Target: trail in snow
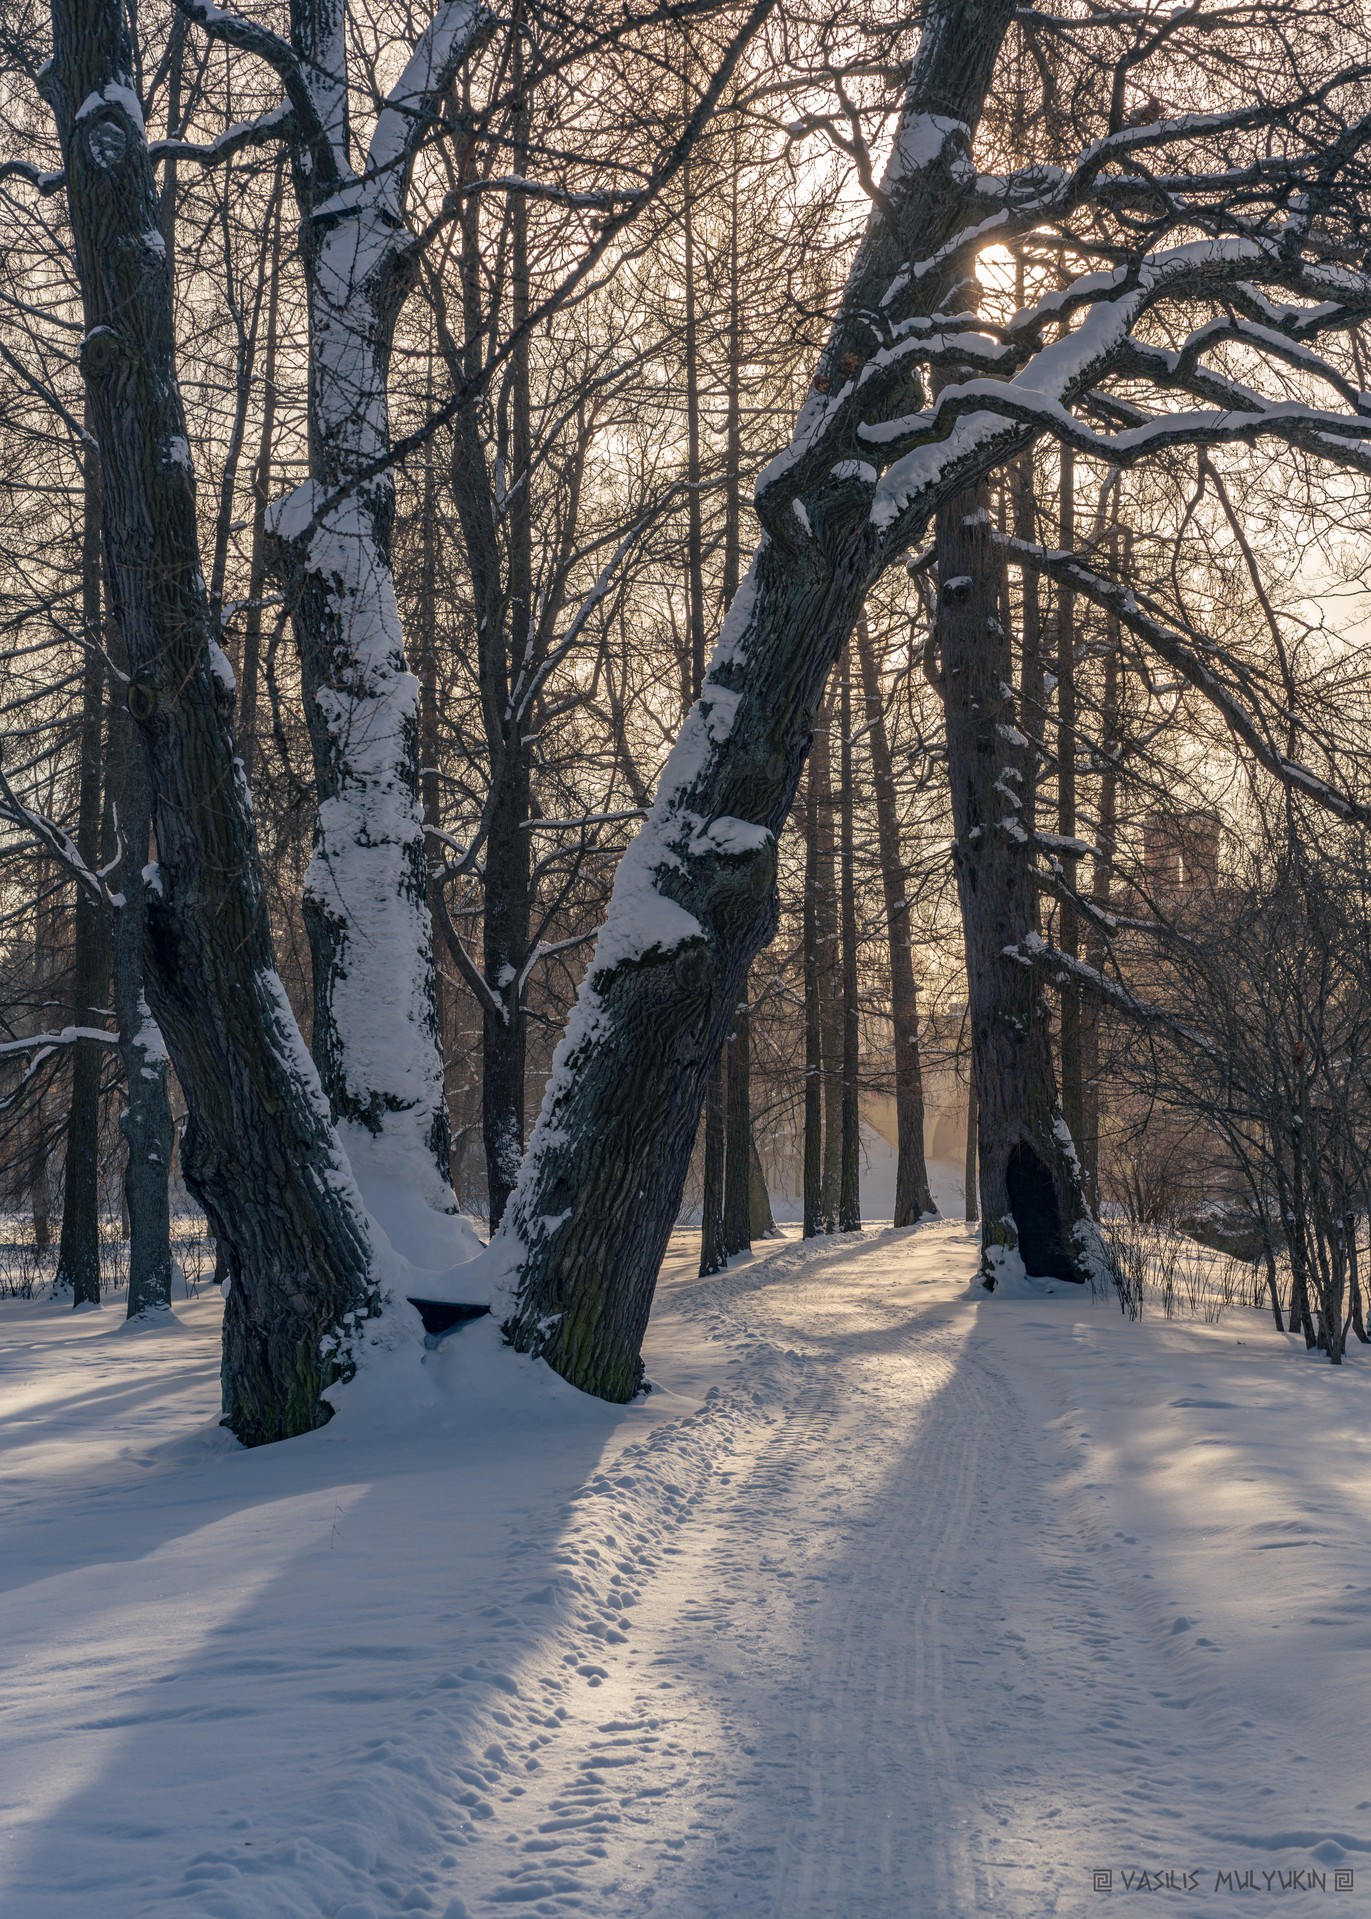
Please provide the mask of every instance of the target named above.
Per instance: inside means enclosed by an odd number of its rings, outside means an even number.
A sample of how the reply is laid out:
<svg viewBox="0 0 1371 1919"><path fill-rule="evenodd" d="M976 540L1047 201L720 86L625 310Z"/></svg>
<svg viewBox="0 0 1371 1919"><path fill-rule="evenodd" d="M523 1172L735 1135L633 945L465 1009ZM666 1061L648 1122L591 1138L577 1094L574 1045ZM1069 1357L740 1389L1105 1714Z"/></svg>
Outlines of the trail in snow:
<svg viewBox="0 0 1371 1919"><path fill-rule="evenodd" d="M630 1409L589 1403L474 1328L432 1355L406 1403L347 1413L309 1440L243 1455L212 1429L212 1309L196 1301L179 1331L137 1336L38 1306L0 1313L7 1605L0 1693L0 1910L16 1919L390 1919L403 1913L865 1919L1096 1913L1095 1872L1201 1874L1190 1903L1221 1919L1269 1896L1263 1873L1322 1872L1328 1890L1280 1893L1283 1912L1355 1910L1371 1877L1371 1788L1365 1760L1371 1584L1365 1369L1318 1369L1246 1314L1215 1327L1132 1325L1078 1293L996 1302L969 1288L975 1249L960 1226L772 1249L713 1281L690 1278L688 1251L668 1265L647 1355L655 1391ZM1335 1871L1363 1880L1362 1894L1334 1892Z"/></svg>

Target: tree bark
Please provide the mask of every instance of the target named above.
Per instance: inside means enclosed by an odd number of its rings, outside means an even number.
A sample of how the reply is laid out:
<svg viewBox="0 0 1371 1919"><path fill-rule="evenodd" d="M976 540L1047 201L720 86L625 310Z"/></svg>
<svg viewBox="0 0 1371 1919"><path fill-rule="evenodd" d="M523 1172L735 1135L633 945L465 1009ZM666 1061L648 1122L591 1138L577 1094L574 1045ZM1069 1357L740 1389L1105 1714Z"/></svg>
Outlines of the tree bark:
<svg viewBox="0 0 1371 1919"><path fill-rule="evenodd" d="M54 54L44 82L60 131L85 324L82 365L101 463L103 543L110 604L130 666L129 706L147 753L157 860L149 890L145 988L191 1111L182 1166L231 1265L223 1371L225 1421L247 1444L276 1439L322 1424L331 1414L323 1392L355 1368L355 1327L379 1303L369 1226L276 974L248 799L230 732L231 679L211 620L197 545L193 480L174 364L170 277L124 19L118 0L54 0Z"/></svg>
<svg viewBox="0 0 1371 1919"><path fill-rule="evenodd" d="M894 1055L897 1132L897 1165L893 1225L903 1228L936 1211L927 1174L924 1133L925 1123L916 984L910 940L905 868L901 856L894 766L886 727L880 682L869 630L864 619L858 622L856 637L871 755L878 844L887 929Z"/></svg>
<svg viewBox="0 0 1371 1919"><path fill-rule="evenodd" d="M823 1125L821 1188L821 1232L837 1231L843 1157L843 1012L839 914L836 880L836 813L832 766L832 736L834 728L834 701L831 695L824 699L812 761L816 777L817 840L815 870L816 949Z"/></svg>
<svg viewBox="0 0 1371 1919"><path fill-rule="evenodd" d="M753 1145L750 1103L750 1010L746 996L748 983L745 977L727 1049L726 1090L726 1143L722 1233L725 1258L752 1248L752 1215Z"/></svg>
<svg viewBox="0 0 1371 1919"><path fill-rule="evenodd" d="M103 1045L97 1040L78 1040L73 1046L65 1152L65 1176L56 1291L71 1291L73 1307L99 1304L101 1291L99 1212L100 1105ZM105 676L102 646L100 555L100 482L94 453L87 452L84 473L82 583L82 624L85 649L79 731L77 849L86 867L93 871L100 863ZM99 905L85 886L77 886L74 915L72 1021L78 1028L102 1029L109 972L108 926Z"/></svg>
<svg viewBox="0 0 1371 1919"><path fill-rule="evenodd" d="M841 666L840 745L839 872L841 955L841 1002L842 1022L841 1067L840 1177L837 1217L838 1230L846 1233L861 1230L860 1181L860 1024L855 873L854 778L852 746L851 653L850 646Z"/></svg>
<svg viewBox="0 0 1371 1919"><path fill-rule="evenodd" d="M988 1287L1022 1272L1085 1281L1102 1268L1103 1252L1085 1201L1075 1153L1057 1102L1046 1000L1029 968L1006 957L1006 949L1033 938L1032 846L1019 814L1031 749L1016 724L1010 642L1003 623L1002 570L991 526L988 488L983 484L958 496L938 513L936 533L939 577L938 636L955 841L954 860L963 917L976 1096L983 1276Z"/></svg>
<svg viewBox="0 0 1371 1919"><path fill-rule="evenodd" d="M129 1231L128 1319L134 1320L170 1310L172 1292L169 1182L173 1144L173 1123L168 1088L168 1051L145 998L143 976L149 902L144 874L150 855L151 798L146 757L125 708L115 707L110 717L123 847L119 883L122 900L113 924L113 998L125 1083L125 1105L119 1124L127 1148L123 1184Z"/></svg>
<svg viewBox="0 0 1371 1919"><path fill-rule="evenodd" d="M1057 658L1057 833L1063 840L1075 839L1077 824L1077 707L1074 594L1065 582L1058 587ZM1080 991L1072 980L1062 984L1059 995L1060 1022L1059 1039L1062 1114L1072 1141L1082 1141L1085 1134ZM1066 552L1075 552L1075 464L1073 451L1065 446L1060 449L1060 546ZM1059 906L1058 941L1061 949L1071 960L1080 957L1080 930L1077 909L1064 899ZM1076 889L1079 860L1065 846L1057 852L1066 886Z"/></svg>
<svg viewBox="0 0 1371 1919"><path fill-rule="evenodd" d="M585 1389L614 1400L630 1397L641 1383L640 1349L659 1265L680 1199L705 1081L723 1045L745 971L775 927L776 839L797 784L823 687L874 579L923 527L940 488L965 483L955 447L929 486L913 481L882 497L859 432L853 378L870 343L865 314L937 313L962 268L910 276L904 263L929 258L960 223L976 176L967 151L1012 10L1008 0L938 0L927 17L886 178L791 445L757 483L764 538L730 611L701 696L671 754L650 817L620 863L606 925L561 1046L516 1193L486 1269L498 1290L507 1336ZM886 360L863 391L862 407L909 404L905 374ZM965 457L976 470L993 455L979 440ZM1014 427L995 443L1016 449L1022 432Z"/></svg>
<svg viewBox="0 0 1371 1919"><path fill-rule="evenodd" d="M977 1184L978 1158L978 1104L973 1064L968 1070L967 1112L964 1163L964 1219L970 1225L979 1218Z"/></svg>
<svg viewBox="0 0 1371 1919"><path fill-rule="evenodd" d="M824 1232L822 1200L823 1166L823 1106L818 899L819 879L819 830L818 757L810 759L805 782L804 825L805 858L802 915L802 949L804 1012L804 1077L802 1171L802 1237L809 1238Z"/></svg>
<svg viewBox="0 0 1371 1919"><path fill-rule="evenodd" d="M418 685L406 662L390 557L395 491L390 466L363 481L356 477L386 460L390 438L388 378L396 325L415 276L418 244L404 217L414 154L434 106L490 30L489 14L443 0L381 109L361 172L353 168L347 113L347 41L345 11L332 0L291 0L291 37L312 112L304 117L296 100L292 159L309 321L308 425L310 478L273 507L268 524L298 643L319 805L304 900L314 983L313 1055L366 1202L402 1253L424 1264L444 1263L472 1249L466 1235L451 1227L450 1124L445 1101L425 839L418 785ZM210 33L227 31L212 10L203 17Z"/></svg>

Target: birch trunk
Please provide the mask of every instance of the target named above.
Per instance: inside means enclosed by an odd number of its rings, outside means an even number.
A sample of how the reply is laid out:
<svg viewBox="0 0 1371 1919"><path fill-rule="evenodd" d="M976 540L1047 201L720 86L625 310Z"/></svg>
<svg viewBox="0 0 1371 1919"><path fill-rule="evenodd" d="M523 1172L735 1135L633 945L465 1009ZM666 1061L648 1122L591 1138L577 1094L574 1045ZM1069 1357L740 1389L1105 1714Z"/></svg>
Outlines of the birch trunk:
<svg viewBox="0 0 1371 1919"><path fill-rule="evenodd" d="M103 479L102 532L111 613L120 628L131 676L127 702L147 755L157 859L150 887L145 989L191 1111L182 1164L233 1273L224 1332L224 1419L245 1443L260 1443L318 1426L331 1415L323 1393L353 1369L356 1319L374 1310L378 1293L367 1221L275 970L249 805L230 730L231 678L217 641L197 549L193 480L174 362L170 275L123 12L115 0L55 0L53 58L44 82L60 130L85 325L82 364Z"/></svg>
<svg viewBox="0 0 1371 1919"><path fill-rule="evenodd" d="M758 481L764 537L727 618L704 688L671 756L649 819L621 862L605 927L560 1048L519 1184L486 1269L500 1289L508 1338L541 1356L577 1385L611 1399L629 1398L641 1383L640 1348L662 1255L679 1202L706 1078L721 1050L747 966L775 929L776 838L793 798L825 681L849 634L871 583L925 521L934 501L912 477L881 497L847 400L871 340L863 315L883 308L891 320L939 311L953 287L940 270L914 277L905 263L928 259L957 227L976 183L968 146L1013 9L1006 0L938 0L927 19L884 184L791 447ZM873 405L909 395L885 361L868 388ZM958 439L947 455L948 485L960 459Z"/></svg>

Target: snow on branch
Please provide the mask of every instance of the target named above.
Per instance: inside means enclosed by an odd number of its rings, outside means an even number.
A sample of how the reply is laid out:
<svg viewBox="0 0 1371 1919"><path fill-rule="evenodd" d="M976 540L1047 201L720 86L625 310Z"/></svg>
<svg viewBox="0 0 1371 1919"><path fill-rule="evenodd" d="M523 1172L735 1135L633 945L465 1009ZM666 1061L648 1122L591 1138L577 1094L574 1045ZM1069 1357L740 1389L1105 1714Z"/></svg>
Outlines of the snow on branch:
<svg viewBox="0 0 1371 1919"><path fill-rule="evenodd" d="M498 17L477 0L441 0L430 22L418 38L403 71L378 114L368 152L367 173L390 175L388 195L398 211L404 171L418 150L436 104L469 59L489 37Z"/></svg>
<svg viewBox="0 0 1371 1919"><path fill-rule="evenodd" d="M1162 1007L1140 999L1121 983L1110 978L1099 970L1049 944L1038 933L1030 932L1019 941L1002 948L1003 955L1019 964L1045 972L1058 984L1070 982L1089 991L1100 1000L1138 1022L1153 1027L1160 1027L1211 1057L1217 1052L1213 1042L1204 1034L1176 1019Z"/></svg>
<svg viewBox="0 0 1371 1919"><path fill-rule="evenodd" d="M70 1025L58 1032L39 1034L0 1043L0 1058L17 1056L38 1055L32 1062L35 1066L45 1057L58 1050L85 1041L90 1041L108 1045L118 1045L118 1033L93 1027Z"/></svg>
<svg viewBox="0 0 1371 1919"><path fill-rule="evenodd" d="M250 148L291 142L295 131L295 118L293 105L287 99L266 113L251 120L235 123L209 141L197 142L179 138L168 138L149 143L149 154L154 163L161 160L193 160L205 165L219 164Z"/></svg>
<svg viewBox="0 0 1371 1919"><path fill-rule="evenodd" d="M279 77L291 108L297 139L310 150L320 181L331 182L345 177L349 171L338 135L334 76L310 69L287 42L261 23L216 5L214 0L174 0L180 11L213 38L261 58ZM323 109L318 94L329 96Z"/></svg>
<svg viewBox="0 0 1371 1919"><path fill-rule="evenodd" d="M1094 571L1075 554L1049 549L995 531L992 536L1011 558L1035 571L1048 574L1113 614L1215 708L1225 723L1264 768L1292 790L1298 791L1345 822L1371 826L1371 808L1279 751L1262 724L1260 712L1249 707L1203 658L1200 649L1221 660L1243 679L1247 677L1237 663L1225 658L1211 641L1194 643L1141 604L1135 591Z"/></svg>
<svg viewBox="0 0 1371 1919"><path fill-rule="evenodd" d="M105 883L103 873L92 870L82 857L73 839L57 822L20 801L4 771L0 771L0 817L26 831L47 856L55 860L88 894L103 909L117 908L123 904L122 896L111 892Z"/></svg>

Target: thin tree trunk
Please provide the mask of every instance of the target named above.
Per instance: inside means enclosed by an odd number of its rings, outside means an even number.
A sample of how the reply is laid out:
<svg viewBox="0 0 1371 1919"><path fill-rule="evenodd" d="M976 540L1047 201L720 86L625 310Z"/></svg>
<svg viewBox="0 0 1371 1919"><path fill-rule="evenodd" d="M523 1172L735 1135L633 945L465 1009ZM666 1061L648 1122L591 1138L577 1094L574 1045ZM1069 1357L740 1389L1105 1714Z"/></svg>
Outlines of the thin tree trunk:
<svg viewBox="0 0 1371 1919"><path fill-rule="evenodd" d="M864 617L857 624L856 643L863 684L868 738L871 754L878 843L887 932L894 1050L897 1135L897 1166L893 1225L903 1228L936 1211L927 1174L924 1133L925 1123L916 984L909 934L909 906L906 894L906 875L901 853L894 765L886 727L880 681L869 629Z"/></svg>
<svg viewBox="0 0 1371 1919"><path fill-rule="evenodd" d="M882 494L847 406L851 365L871 351L867 314L882 309L891 323L940 310L963 266L911 277L905 263L930 258L963 220L973 179L966 130L977 122L1012 8L1008 0L936 0L926 18L885 180L790 447L760 479L756 499L766 533L730 611L701 696L667 764L650 817L619 864L606 925L570 1021L508 1216L484 1270L498 1289L507 1336L583 1388L613 1400L631 1397L641 1382L640 1350L661 1258L678 1208L706 1080L724 1043L745 971L775 928L776 838L795 792L825 680L849 635L872 582L921 530L944 489L964 482L958 440L926 481L904 473ZM908 405L884 361L863 390L861 418L875 405ZM1024 430L1011 427L995 453L1017 451ZM980 442L967 458L974 471L993 456Z"/></svg>
<svg viewBox="0 0 1371 1919"><path fill-rule="evenodd" d="M117 772L120 829L123 841L119 885L123 901L113 919L113 999L126 1086L120 1126L127 1147L123 1187L129 1234L128 1319L150 1318L170 1309L172 1293L169 1180L173 1145L173 1123L168 1089L169 1065L167 1049L144 994L143 972L147 927L147 883L143 875L150 855L151 798L146 757L125 709L121 706L111 711L112 760Z"/></svg>
<svg viewBox="0 0 1371 1919"><path fill-rule="evenodd" d="M754 1146L752 1135L750 1103L750 1011L746 996L747 983L744 979L744 997L739 1001L726 1055L726 1145L722 1232L725 1257L751 1249L752 1237L752 1182Z"/></svg>
<svg viewBox="0 0 1371 1919"><path fill-rule="evenodd" d="M968 1066L968 1082L964 1166L964 1218L969 1225L979 1218L978 1191L978 1104L974 1064Z"/></svg>
<svg viewBox="0 0 1371 1919"><path fill-rule="evenodd" d="M821 1193L821 1230L828 1234L837 1230L842 1168L843 1046L843 1017L839 914L836 880L836 825L831 752L835 705L830 693L823 704L812 760L816 775L817 839L815 873L816 948L823 1117Z"/></svg>
<svg viewBox="0 0 1371 1919"><path fill-rule="evenodd" d="M1031 969L1006 957L1006 950L1031 936L1033 923L1032 847L1018 814L1030 750L1015 723L1010 642L1004 627L1001 569L990 520L988 488L983 484L956 497L938 513L939 643L955 842L954 857L963 917L976 1091L983 1270L987 1286L1024 1269L1036 1275L1086 1280L1103 1270L1103 1252L1085 1200L1075 1156L1057 1104L1046 1003Z"/></svg>
<svg viewBox="0 0 1371 1919"><path fill-rule="evenodd" d="M842 1233L861 1230L860 1179L860 1023L855 872L854 781L852 742L852 669L850 645L841 665L841 718L839 835L842 1041L841 1052L841 1157L837 1226Z"/></svg>
<svg viewBox="0 0 1371 1919"><path fill-rule="evenodd" d="M157 859L149 891L145 989L190 1108L182 1167L229 1259L233 1282L225 1313L224 1420L248 1444L279 1438L319 1425L331 1415L323 1393L355 1368L356 1321L379 1307L369 1227L275 969L247 791L232 751L230 678L210 616L197 545L193 482L174 364L170 273L164 250L145 241L157 228L158 205L142 121L129 104L136 99L125 16L117 0L53 0L53 58L44 78L60 132L85 325L81 359L102 471L105 573L131 676L127 698L148 758Z"/></svg>
<svg viewBox="0 0 1371 1919"><path fill-rule="evenodd" d="M817 755L811 757L806 777L804 815L805 849L804 891L802 913L802 947L804 1002L804 1080L802 1169L803 1237L814 1237L824 1230L822 1208L823 1150L822 1097L822 1043L819 977L820 968L818 898L819 880L819 780Z"/></svg>
<svg viewBox="0 0 1371 1919"><path fill-rule="evenodd" d="M258 447L252 475L253 519L247 606L243 634L236 734L246 779L251 782L255 761L257 741L256 719L260 673L263 600L267 584L266 521L272 495L272 460L277 404L277 366L283 196L283 168L278 166L273 191L272 235L262 385L262 409Z"/></svg>
<svg viewBox="0 0 1371 1919"><path fill-rule="evenodd" d="M96 1040L78 1040L71 1049L72 1065L65 1153L65 1177L56 1289L71 1292L73 1306L100 1304L99 1176L100 1108L103 1044ZM82 574L82 621L84 652L79 740L77 849L87 869L99 866L102 808L102 759L105 682L102 643L100 556L100 485L95 456L88 452L85 460ZM102 1007L108 987L108 931L105 916L85 886L78 886L75 899L72 1023L79 1028L104 1030Z"/></svg>

